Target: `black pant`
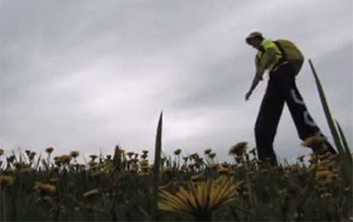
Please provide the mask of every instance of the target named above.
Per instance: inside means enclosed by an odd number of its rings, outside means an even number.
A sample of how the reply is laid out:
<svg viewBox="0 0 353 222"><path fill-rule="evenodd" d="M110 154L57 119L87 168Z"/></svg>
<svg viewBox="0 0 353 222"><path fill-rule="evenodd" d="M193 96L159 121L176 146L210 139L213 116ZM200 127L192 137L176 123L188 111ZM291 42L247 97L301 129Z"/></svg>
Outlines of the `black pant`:
<svg viewBox="0 0 353 222"><path fill-rule="evenodd" d="M306 107L302 97L296 86L294 72L290 64L283 64L274 72L270 73L270 77L265 94L262 101L255 127L255 136L259 159L263 161L265 160L269 160L273 163L277 162L275 153L273 149L273 143L285 101L288 107L300 138L302 140L321 132L320 130L309 113Z"/></svg>

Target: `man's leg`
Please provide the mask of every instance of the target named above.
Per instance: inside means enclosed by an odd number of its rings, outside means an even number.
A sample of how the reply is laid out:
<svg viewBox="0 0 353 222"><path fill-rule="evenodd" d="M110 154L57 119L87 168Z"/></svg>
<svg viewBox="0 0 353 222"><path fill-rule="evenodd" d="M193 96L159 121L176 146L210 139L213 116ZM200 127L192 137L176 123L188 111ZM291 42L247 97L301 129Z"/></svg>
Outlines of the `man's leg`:
<svg viewBox="0 0 353 222"><path fill-rule="evenodd" d="M273 149L273 143L277 128L282 112L284 104L284 98L280 95L277 87L269 80L265 95L264 95L256 122L255 127L255 138L258 152L258 156L261 161L269 161L273 164L277 164L277 159L275 153Z"/></svg>
<svg viewBox="0 0 353 222"><path fill-rule="evenodd" d="M325 136L321 132L319 128L311 116L299 91L295 83L295 78L290 67L285 66L280 71L282 75L282 81L281 90L290 112L301 140L304 140L312 136ZM332 146L328 142L323 145L327 147L325 148L332 153L336 153Z"/></svg>

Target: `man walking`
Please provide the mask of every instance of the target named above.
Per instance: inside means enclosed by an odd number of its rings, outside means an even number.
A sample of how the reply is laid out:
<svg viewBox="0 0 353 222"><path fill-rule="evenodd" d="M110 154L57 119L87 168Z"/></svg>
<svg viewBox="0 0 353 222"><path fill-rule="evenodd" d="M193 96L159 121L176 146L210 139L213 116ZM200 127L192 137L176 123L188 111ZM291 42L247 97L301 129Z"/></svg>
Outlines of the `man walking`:
<svg viewBox="0 0 353 222"><path fill-rule="evenodd" d="M247 101L258 84L263 78L264 71L268 71L269 77L267 88L261 104L260 109L255 126L255 138L258 152L258 156L261 161L269 161L273 164L277 164L277 159L273 147L273 143L285 101L288 107L300 138L303 141L308 138L313 136L324 137L319 128L309 113L303 100L301 95L298 90L295 82L296 70L288 61L284 53L275 42L264 38L260 32L254 32L246 37L246 43L258 50L255 57L256 73L249 90L244 97ZM323 153L327 152L336 153L332 146L327 141L315 152Z"/></svg>

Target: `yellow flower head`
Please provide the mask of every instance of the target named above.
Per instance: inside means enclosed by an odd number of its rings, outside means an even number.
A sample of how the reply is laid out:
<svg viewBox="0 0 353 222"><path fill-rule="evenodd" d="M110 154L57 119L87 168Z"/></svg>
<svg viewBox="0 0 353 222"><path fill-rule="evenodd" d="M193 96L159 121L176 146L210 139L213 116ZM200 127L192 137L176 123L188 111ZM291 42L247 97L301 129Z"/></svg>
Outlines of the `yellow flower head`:
<svg viewBox="0 0 353 222"><path fill-rule="evenodd" d="M48 181L51 183L55 183L59 181L59 178L52 178Z"/></svg>
<svg viewBox="0 0 353 222"><path fill-rule="evenodd" d="M134 154L134 152L130 151L131 152L127 152L126 154L130 159Z"/></svg>
<svg viewBox="0 0 353 222"><path fill-rule="evenodd" d="M70 155L72 158L77 158L79 155L79 151L72 151L71 150Z"/></svg>
<svg viewBox="0 0 353 222"><path fill-rule="evenodd" d="M43 193L54 193L56 191L56 187L50 184L45 184L40 182L36 182L34 188L34 189L39 191Z"/></svg>
<svg viewBox="0 0 353 222"><path fill-rule="evenodd" d="M21 169L21 173L28 174L32 172L32 168L28 167L25 167Z"/></svg>
<svg viewBox="0 0 353 222"><path fill-rule="evenodd" d="M218 170L218 172L222 175L227 175L231 172L230 171L228 167L220 167Z"/></svg>
<svg viewBox="0 0 353 222"><path fill-rule="evenodd" d="M142 160L140 163L141 167L148 167L149 163L148 160Z"/></svg>
<svg viewBox="0 0 353 222"><path fill-rule="evenodd" d="M216 155L216 153L210 153L209 156L212 160Z"/></svg>
<svg viewBox="0 0 353 222"><path fill-rule="evenodd" d="M176 155L180 155L181 151L180 147L179 149L175 150L174 153Z"/></svg>
<svg viewBox="0 0 353 222"><path fill-rule="evenodd" d="M242 142L238 143L232 146L229 151L229 155L235 155L239 156L243 154L247 147L247 144L249 143L245 142Z"/></svg>
<svg viewBox="0 0 353 222"><path fill-rule="evenodd" d="M69 155L63 155L59 157L60 161L63 163L69 163L71 161L72 157Z"/></svg>
<svg viewBox="0 0 353 222"><path fill-rule="evenodd" d="M48 147L45 149L45 153L46 152L49 154L53 152L54 148L52 147Z"/></svg>
<svg viewBox="0 0 353 222"><path fill-rule="evenodd" d="M316 162L317 160L317 159L316 155L312 154L309 156L309 160L308 161L312 164Z"/></svg>
<svg viewBox="0 0 353 222"><path fill-rule="evenodd" d="M212 163L211 165L210 163L210 168L214 169L218 169L219 168L219 164L217 163Z"/></svg>
<svg viewBox="0 0 353 222"><path fill-rule="evenodd" d="M96 188L97 189L93 189L88 191L83 194L83 196L88 198L89 197L99 194L100 194L100 190Z"/></svg>
<svg viewBox="0 0 353 222"><path fill-rule="evenodd" d="M305 147L313 148L314 149L321 146L323 143L327 141L327 138L322 136L311 136L313 137L309 137L302 142L301 145Z"/></svg>
<svg viewBox="0 0 353 222"><path fill-rule="evenodd" d="M212 149L210 147L209 149L207 149L203 152L207 155L209 155L212 151Z"/></svg>
<svg viewBox="0 0 353 222"><path fill-rule="evenodd" d="M160 210L176 212L181 213L186 213L195 215L205 213L209 213L218 208L226 204L234 199L237 193L237 189L240 187L240 183L235 183L232 177L221 177L216 180L210 178L206 181L196 182L189 182L186 188L180 186L179 190L174 194L168 192L168 191L161 189L160 193L161 201L157 203Z"/></svg>
<svg viewBox="0 0 353 222"><path fill-rule="evenodd" d="M8 187L12 185L14 181L14 177L5 175L0 175L0 185L1 189L2 189L6 187Z"/></svg>
<svg viewBox="0 0 353 222"><path fill-rule="evenodd" d="M331 177L333 175L331 171L327 170L321 170L323 171L319 170L321 171L317 171L316 175L316 179L319 180L326 179L324 178Z"/></svg>
<svg viewBox="0 0 353 222"><path fill-rule="evenodd" d="M99 156L92 154L88 156L91 158L92 162L93 161Z"/></svg>
<svg viewBox="0 0 353 222"><path fill-rule="evenodd" d="M196 181L202 179L203 175L201 174L197 174L190 177L191 182L192 181Z"/></svg>

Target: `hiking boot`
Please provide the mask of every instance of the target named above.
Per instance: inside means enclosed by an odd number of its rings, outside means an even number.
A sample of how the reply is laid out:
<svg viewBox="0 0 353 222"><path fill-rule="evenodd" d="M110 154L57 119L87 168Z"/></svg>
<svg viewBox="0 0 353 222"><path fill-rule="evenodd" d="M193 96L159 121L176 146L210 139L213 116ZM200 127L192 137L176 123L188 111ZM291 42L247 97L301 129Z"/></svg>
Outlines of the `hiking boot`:
<svg viewBox="0 0 353 222"><path fill-rule="evenodd" d="M313 136L306 139L305 140L302 144L304 146L311 148L316 155L322 155L328 152L332 154L336 154L337 152L327 140L327 139L323 134L319 133L318 133Z"/></svg>

